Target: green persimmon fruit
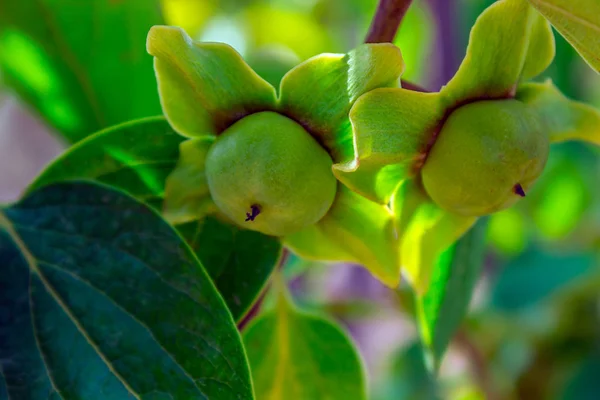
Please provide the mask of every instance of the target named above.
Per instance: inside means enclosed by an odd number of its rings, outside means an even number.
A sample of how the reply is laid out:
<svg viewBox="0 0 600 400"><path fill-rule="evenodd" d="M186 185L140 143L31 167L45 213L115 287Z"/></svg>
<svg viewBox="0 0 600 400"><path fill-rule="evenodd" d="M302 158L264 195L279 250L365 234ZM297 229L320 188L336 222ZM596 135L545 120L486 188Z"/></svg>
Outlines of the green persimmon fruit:
<svg viewBox="0 0 600 400"><path fill-rule="evenodd" d="M325 215L332 204L336 193L337 183L332 171L332 158L303 127L293 120L274 112L261 112L244 117L223 132L209 150L206 161L206 175L211 196L221 211L240 226L270 235L281 236L292 233L317 222Z"/></svg>
<svg viewBox="0 0 600 400"><path fill-rule="evenodd" d="M537 114L522 102L510 99L479 101L462 106L452 112L443 125L428 155L422 170L422 180L426 191L437 204L448 211L469 216L481 216L509 207L526 194L543 170L549 153L549 140L544 130L544 126Z"/></svg>

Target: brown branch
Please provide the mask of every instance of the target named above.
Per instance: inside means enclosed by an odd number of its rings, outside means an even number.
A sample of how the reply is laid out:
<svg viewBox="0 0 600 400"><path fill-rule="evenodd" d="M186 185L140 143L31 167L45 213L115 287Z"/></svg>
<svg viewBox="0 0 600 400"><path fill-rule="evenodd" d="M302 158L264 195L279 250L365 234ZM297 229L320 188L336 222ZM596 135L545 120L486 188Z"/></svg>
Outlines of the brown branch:
<svg viewBox="0 0 600 400"><path fill-rule="evenodd" d="M412 2L412 0L380 0L379 4L365 40L365 43L376 43L393 42L401 22Z"/></svg>
<svg viewBox="0 0 600 400"><path fill-rule="evenodd" d="M372 43L393 42L401 22L413 0L380 0L380 1L366 38L364 43ZM410 82L402 80L402 87L408 90L423 92L429 92L428 90Z"/></svg>
<svg viewBox="0 0 600 400"><path fill-rule="evenodd" d="M271 287L271 283L267 283L267 284L251 308L243 318L239 322L237 325L238 329L240 332L247 326L249 322L253 320L259 313L267 293ZM289 250L284 247L277 266L274 268L277 270L281 270L286 263L289 258Z"/></svg>

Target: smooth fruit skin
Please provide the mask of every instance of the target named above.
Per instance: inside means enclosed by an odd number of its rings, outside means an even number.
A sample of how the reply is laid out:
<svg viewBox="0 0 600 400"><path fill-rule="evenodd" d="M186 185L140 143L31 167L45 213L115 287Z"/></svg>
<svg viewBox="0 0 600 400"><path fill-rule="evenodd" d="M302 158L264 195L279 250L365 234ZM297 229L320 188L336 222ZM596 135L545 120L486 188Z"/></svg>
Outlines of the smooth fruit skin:
<svg viewBox="0 0 600 400"><path fill-rule="evenodd" d="M515 99L480 101L463 106L453 111L444 124L430 152L422 169L423 184L430 197L441 207L452 212L469 216L479 216L489 214L509 207L525 194L542 172L547 160L549 151L549 141L540 118L526 105L516 100Z"/></svg>
<svg viewBox="0 0 600 400"><path fill-rule="evenodd" d="M327 212L335 198L337 183L332 171L332 161L329 155L305 129L293 120L274 112L260 112L243 118L223 132L209 151L206 162L206 171L209 188L213 199L222 212L241 227L276 236L287 235L319 221Z"/></svg>

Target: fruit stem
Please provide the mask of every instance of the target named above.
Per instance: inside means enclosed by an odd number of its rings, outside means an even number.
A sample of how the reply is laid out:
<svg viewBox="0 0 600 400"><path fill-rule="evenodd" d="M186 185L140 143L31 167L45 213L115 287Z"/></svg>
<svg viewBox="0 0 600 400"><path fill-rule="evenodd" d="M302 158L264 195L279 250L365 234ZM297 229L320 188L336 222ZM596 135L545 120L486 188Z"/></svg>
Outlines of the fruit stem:
<svg viewBox="0 0 600 400"><path fill-rule="evenodd" d="M400 24L403 18L411 4L413 0L380 0L380 1L366 38L364 43L372 43L393 42Z"/></svg>
<svg viewBox="0 0 600 400"><path fill-rule="evenodd" d="M518 195L525 198L526 194L523 188L520 183L517 183L513 188L513 192Z"/></svg>
<svg viewBox="0 0 600 400"><path fill-rule="evenodd" d="M250 221L254 221L256 217L260 214L260 207L257 205L251 205L250 209L251 211L252 212L247 212L246 215L247 218L245 220L246 222Z"/></svg>

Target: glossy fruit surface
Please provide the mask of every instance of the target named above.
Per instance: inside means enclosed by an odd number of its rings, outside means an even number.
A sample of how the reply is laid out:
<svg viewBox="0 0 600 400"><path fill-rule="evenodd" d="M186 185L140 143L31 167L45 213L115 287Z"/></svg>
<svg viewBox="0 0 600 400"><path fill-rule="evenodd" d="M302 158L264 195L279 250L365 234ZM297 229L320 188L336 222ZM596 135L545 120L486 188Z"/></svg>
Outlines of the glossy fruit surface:
<svg viewBox="0 0 600 400"><path fill-rule="evenodd" d="M438 205L445 209L459 214L475 216L485 215L509 207L526 194L541 173L547 160L549 149L549 141L539 117L526 105L516 100L480 101L463 106L453 111L444 124L432 148L422 169L423 184L427 192Z"/></svg>
<svg viewBox="0 0 600 400"><path fill-rule="evenodd" d="M206 162L206 173L211 196L221 211L241 227L276 236L289 234L315 223L325 215L333 202L336 192L337 182L332 172L332 161L329 155L304 128L291 119L274 112L260 112L243 118L223 132L209 151Z"/></svg>

